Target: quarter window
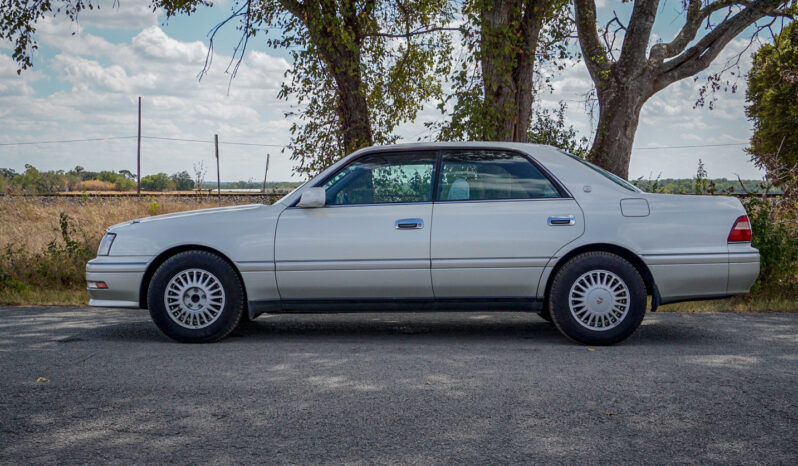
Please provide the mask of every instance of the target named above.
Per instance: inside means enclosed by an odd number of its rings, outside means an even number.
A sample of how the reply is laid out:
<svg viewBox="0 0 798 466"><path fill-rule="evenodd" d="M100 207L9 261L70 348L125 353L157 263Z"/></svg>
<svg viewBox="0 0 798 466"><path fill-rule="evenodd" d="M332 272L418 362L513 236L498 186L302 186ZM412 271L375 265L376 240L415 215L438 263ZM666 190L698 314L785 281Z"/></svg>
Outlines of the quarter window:
<svg viewBox="0 0 798 466"><path fill-rule="evenodd" d="M432 181L436 158L433 152L414 153L372 154L361 157L352 162L320 186L326 189L326 205L348 205L386 203L430 202L432 198Z"/></svg>
<svg viewBox="0 0 798 466"><path fill-rule="evenodd" d="M560 193L548 178L524 156L513 152L475 150L469 151L446 152L442 155L441 176L436 200L448 201L553 198L561 197Z"/></svg>

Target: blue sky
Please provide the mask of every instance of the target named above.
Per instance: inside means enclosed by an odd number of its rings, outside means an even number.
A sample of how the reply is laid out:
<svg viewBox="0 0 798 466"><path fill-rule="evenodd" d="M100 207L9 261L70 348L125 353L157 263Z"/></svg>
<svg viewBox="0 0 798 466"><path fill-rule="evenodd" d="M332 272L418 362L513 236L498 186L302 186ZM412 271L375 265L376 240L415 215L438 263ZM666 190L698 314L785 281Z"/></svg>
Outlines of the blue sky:
<svg viewBox="0 0 798 466"><path fill-rule="evenodd" d="M148 9L149 0L121 0L118 9L108 0L99 11L83 13L79 24L48 20L39 25L40 48L34 59L34 68L17 77L7 44L0 43L0 143L116 137L129 137L102 141L0 147L0 166L22 170L27 162L41 169L69 169L79 164L91 170L135 169L136 139L136 97L143 96L143 135L209 141L218 133L220 140L283 145L288 141L291 121L284 116L291 103L277 100L277 90L289 63L284 51L266 48L262 37L250 43L245 62L228 91L229 77L224 71L238 35L230 26L217 39L212 70L199 82L197 78L206 56L208 31L230 11L230 3L224 1L211 8L203 8L190 17L172 18L164 25L165 17ZM744 116L744 79L739 80L737 93L720 93L714 109L693 108L702 80L684 79L652 97L643 109L630 168L630 177L691 177L701 157L711 177L761 177L742 149L751 134L751 126ZM262 180L266 154L271 153L269 180L299 179L291 173L292 161L276 147L221 145L222 180ZM188 170L201 160L215 178L215 165L212 144L145 139L142 145L142 174ZM583 64L573 62L562 72L553 75L554 92L539 94L538 105L554 108L561 99L568 103L568 118L581 134L590 137L593 125L580 101L592 86ZM679 11L681 1L663 1L653 32L668 41L680 26ZM402 125L397 132L406 142L429 136L423 123L442 118L431 101L413 122ZM604 22L615 12L623 19L629 16L630 4L600 1L599 15ZM743 33L712 66L717 70L749 42ZM750 68L749 52L740 63L744 73ZM720 146L655 149L659 147L708 145Z"/></svg>

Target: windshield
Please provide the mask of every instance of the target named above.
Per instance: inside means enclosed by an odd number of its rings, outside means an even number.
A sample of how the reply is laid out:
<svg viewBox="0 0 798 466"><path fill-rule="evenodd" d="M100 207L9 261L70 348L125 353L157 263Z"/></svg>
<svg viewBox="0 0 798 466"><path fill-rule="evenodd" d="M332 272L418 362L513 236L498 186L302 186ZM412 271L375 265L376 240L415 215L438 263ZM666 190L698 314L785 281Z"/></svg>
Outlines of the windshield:
<svg viewBox="0 0 798 466"><path fill-rule="evenodd" d="M577 161L589 167L600 174L616 184L630 191L637 192L644 192L635 186L622 178L612 173L601 168L596 165L581 158L575 155L562 150L559 151Z"/></svg>

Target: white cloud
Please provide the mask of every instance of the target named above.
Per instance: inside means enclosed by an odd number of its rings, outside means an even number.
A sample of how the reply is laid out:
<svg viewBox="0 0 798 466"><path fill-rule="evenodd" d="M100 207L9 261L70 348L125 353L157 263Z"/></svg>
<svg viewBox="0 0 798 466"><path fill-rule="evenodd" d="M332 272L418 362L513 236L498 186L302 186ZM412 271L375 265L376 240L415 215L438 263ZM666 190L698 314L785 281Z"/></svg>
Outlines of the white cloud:
<svg viewBox="0 0 798 466"><path fill-rule="evenodd" d="M86 10L80 13L79 17L79 21L82 26L91 26L104 29L117 29L136 30L157 24L158 11L154 12L150 5L152 0L102 0L99 2L100 8L92 10Z"/></svg>
<svg viewBox="0 0 798 466"><path fill-rule="evenodd" d="M136 135L136 97L143 96L143 135L209 141L218 133L222 142L236 141L286 144L290 122L282 116L289 104L276 98L288 61L259 51L249 52L232 84L223 69L230 57L216 55L216 64L200 82L196 79L204 63L207 48L201 41L176 41L157 26L147 26L126 43L114 44L104 38L83 32L71 37L70 24L44 22L42 45L56 54L32 72L27 71L20 77L15 75L12 60L4 54L0 58L0 140L6 142L25 140L53 140ZM0 147L0 165L21 169L26 162L45 169L68 168L78 164L95 169L132 169L135 165L135 139L126 139L97 143ZM142 172L147 173L189 170L194 162L204 159L207 167L213 165L213 145L144 139L142 146ZM222 145L222 180L259 178L267 151L275 155L270 164L270 179L289 179L292 175L287 155L278 155L279 148L251 147ZM30 83L39 78L56 87L53 91L34 93ZM49 77L45 80L41 75L44 70Z"/></svg>

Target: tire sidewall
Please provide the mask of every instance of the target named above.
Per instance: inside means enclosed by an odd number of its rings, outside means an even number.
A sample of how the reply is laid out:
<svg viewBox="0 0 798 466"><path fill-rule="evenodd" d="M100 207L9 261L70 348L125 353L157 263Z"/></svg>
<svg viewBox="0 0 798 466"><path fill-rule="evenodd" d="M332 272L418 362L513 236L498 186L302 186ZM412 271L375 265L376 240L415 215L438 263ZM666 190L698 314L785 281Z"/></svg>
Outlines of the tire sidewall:
<svg viewBox="0 0 798 466"><path fill-rule="evenodd" d="M644 282L636 268L626 260L614 254L608 253L587 253L572 259L559 271L551 288L551 296L549 302L549 310L554 322L560 331L570 338L581 343L596 345L607 345L616 343L629 337L639 326L645 314L647 294ZM630 295L629 310L621 323L609 330L599 331L589 329L581 325L571 313L569 303L569 296L571 288L575 281L585 273L595 270L607 270L619 276L627 285Z"/></svg>
<svg viewBox="0 0 798 466"><path fill-rule="evenodd" d="M232 266L225 260L214 254L203 251L186 251L178 254L166 260L156 271L150 283L148 294L148 308L153 321L164 334L178 341L195 343L216 341L226 336L239 324L243 311L243 290L241 282ZM220 316L209 326L198 329L190 329L181 326L169 316L164 303L164 295L168 283L176 275L183 271L194 268L204 270L213 274L220 281L225 293L225 303Z"/></svg>

